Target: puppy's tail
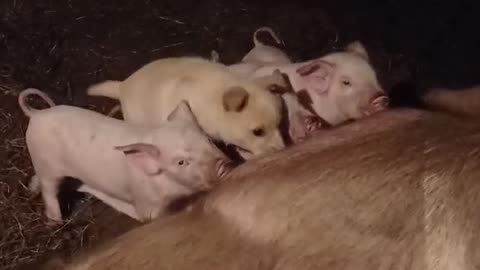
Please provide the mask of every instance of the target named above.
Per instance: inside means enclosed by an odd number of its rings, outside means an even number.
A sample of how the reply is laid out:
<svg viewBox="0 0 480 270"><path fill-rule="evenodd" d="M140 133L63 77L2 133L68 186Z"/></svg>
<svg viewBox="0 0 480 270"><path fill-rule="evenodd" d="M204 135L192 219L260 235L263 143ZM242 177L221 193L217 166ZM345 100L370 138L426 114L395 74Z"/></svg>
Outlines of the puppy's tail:
<svg viewBox="0 0 480 270"><path fill-rule="evenodd" d="M87 94L91 96L103 96L108 97L114 99L119 99L120 97L120 87L121 81L118 81L109 80L90 86L87 90Z"/></svg>
<svg viewBox="0 0 480 270"><path fill-rule="evenodd" d="M269 33L278 45L279 44L284 45L283 41L278 38L278 37L270 27L269 27L263 26L265 27L261 27L256 30L253 35L253 41L255 46L261 45L265 45L257 39L257 34L260 32L264 31Z"/></svg>
<svg viewBox="0 0 480 270"><path fill-rule="evenodd" d="M472 117L480 116L480 84L472 87L463 89L457 89L435 88L428 90L422 97L422 101L428 109L442 111L463 116Z"/></svg>
<svg viewBox="0 0 480 270"><path fill-rule="evenodd" d="M31 115L37 111L39 110L34 108L33 108L28 105L26 101L27 96L31 95L35 95L39 96L51 107L55 106L55 104L51 98L45 93L37 89L33 88L30 88L26 89L19 93L18 100L19 105L23 112L27 117L31 117Z"/></svg>

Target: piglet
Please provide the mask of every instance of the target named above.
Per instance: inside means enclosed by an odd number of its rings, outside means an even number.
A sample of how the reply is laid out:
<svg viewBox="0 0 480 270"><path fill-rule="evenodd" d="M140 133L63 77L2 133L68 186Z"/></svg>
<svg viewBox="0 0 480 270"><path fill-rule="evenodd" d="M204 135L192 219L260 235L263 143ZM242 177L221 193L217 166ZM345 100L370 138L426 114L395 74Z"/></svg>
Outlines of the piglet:
<svg viewBox="0 0 480 270"><path fill-rule="evenodd" d="M284 44L271 28L265 26L257 29L253 35L253 39L254 47L243 57L241 61L228 67L234 72L247 77L253 77L255 71L265 65L280 65L291 64L292 62L288 55L279 48L267 45L258 40L257 36L259 32L267 32L277 44ZM213 62L220 62L220 57L217 51L212 50L210 60Z"/></svg>
<svg viewBox="0 0 480 270"><path fill-rule="evenodd" d="M267 45L258 40L257 36L259 32L268 32L278 45L283 43L274 32L270 27L263 26L259 28L254 32L253 37L254 48L253 48L243 57L242 62L254 63L263 64L287 64L291 63L290 58L281 50L279 48Z"/></svg>
<svg viewBox="0 0 480 270"><path fill-rule="evenodd" d="M120 120L108 117L96 112L76 107L63 105L55 106L52 100L43 92L30 88L21 92L18 99L19 104L24 114L30 118L25 138L35 172L29 187L32 192L41 192L46 208L45 212L50 224L62 223L62 216L57 195L61 180L67 176L82 180L84 184L79 190L91 194L117 210L139 221L144 222L166 213L166 206L177 198L190 195L196 192L210 189L231 167L229 159L219 150L214 145L200 128L186 101L181 101L173 112L168 116L168 120L157 128L150 128L132 125ZM26 104L26 97L33 94L41 97L52 107L44 110L33 109Z"/></svg>
<svg viewBox="0 0 480 270"><path fill-rule="evenodd" d="M270 74L277 69L288 75L295 92L308 96L317 115L333 126L341 124L349 120L357 120L387 109L389 104L389 99L380 84L373 68L370 63L369 56L365 48L358 40L349 44L344 51L334 52L318 58L302 62L281 64L272 63L262 64L247 62L242 62L229 66L230 71L247 78L255 78Z"/></svg>

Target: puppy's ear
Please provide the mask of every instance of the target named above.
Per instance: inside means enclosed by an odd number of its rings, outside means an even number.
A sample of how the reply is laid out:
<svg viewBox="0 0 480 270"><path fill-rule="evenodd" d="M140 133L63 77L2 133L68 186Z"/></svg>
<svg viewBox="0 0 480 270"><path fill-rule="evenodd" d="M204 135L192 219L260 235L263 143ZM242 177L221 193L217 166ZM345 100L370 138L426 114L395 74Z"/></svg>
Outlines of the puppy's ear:
<svg viewBox="0 0 480 270"><path fill-rule="evenodd" d="M225 111L230 112L241 112L248 104L250 94L243 88L238 86L234 86L229 88L225 92L223 96L223 106Z"/></svg>

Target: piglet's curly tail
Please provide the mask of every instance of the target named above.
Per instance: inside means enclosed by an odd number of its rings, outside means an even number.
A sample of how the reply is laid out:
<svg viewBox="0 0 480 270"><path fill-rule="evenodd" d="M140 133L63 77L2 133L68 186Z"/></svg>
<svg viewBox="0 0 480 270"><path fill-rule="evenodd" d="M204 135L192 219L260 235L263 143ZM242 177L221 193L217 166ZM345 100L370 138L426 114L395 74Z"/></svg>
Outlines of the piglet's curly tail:
<svg viewBox="0 0 480 270"><path fill-rule="evenodd" d="M29 117L38 109L33 108L28 105L26 100L27 96L31 95L35 95L39 96L51 107L55 106L55 104L51 98L45 93L37 89L33 88L29 88L24 90L19 94L18 98L18 102L20 107L25 115Z"/></svg>

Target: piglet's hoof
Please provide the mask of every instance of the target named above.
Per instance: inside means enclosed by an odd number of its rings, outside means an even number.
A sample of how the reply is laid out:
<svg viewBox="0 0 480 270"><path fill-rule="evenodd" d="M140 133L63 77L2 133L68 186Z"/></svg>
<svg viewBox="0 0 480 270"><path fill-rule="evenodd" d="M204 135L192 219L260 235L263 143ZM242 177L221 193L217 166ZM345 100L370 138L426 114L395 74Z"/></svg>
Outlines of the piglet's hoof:
<svg viewBox="0 0 480 270"><path fill-rule="evenodd" d="M322 128L322 123L320 119L318 117L314 116L307 116L309 117L305 117L304 122L305 120L305 125L307 128L307 132L309 133L318 130Z"/></svg>
<svg viewBox="0 0 480 270"><path fill-rule="evenodd" d="M40 188L40 182L37 175L33 175L31 178L30 182L28 186L29 191L34 195L36 195L40 194L41 189Z"/></svg>
<svg viewBox="0 0 480 270"><path fill-rule="evenodd" d="M49 227L57 227L63 225L63 220L57 220L49 219L49 218L45 221L45 225L47 225Z"/></svg>

